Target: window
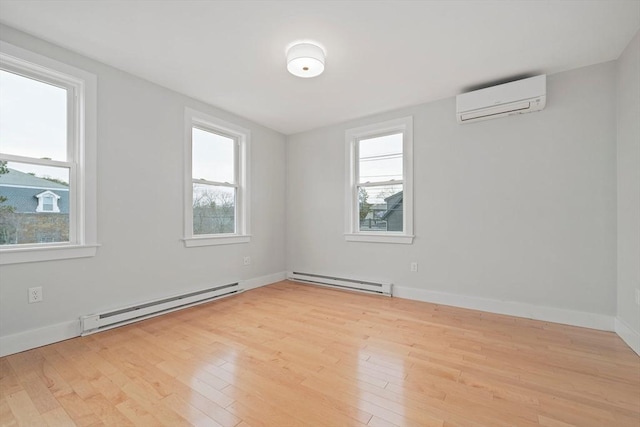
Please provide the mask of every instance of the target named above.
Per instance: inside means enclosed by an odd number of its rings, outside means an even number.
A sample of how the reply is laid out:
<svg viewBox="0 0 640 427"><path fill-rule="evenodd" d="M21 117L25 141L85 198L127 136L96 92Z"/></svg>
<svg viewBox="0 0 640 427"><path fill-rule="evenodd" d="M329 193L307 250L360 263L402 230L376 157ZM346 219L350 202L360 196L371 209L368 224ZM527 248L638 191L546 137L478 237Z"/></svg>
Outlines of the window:
<svg viewBox="0 0 640 427"><path fill-rule="evenodd" d="M347 130L346 135L347 180L346 189L346 240L355 241L412 244L413 235L412 136L412 117L399 119L354 129Z"/></svg>
<svg viewBox="0 0 640 427"><path fill-rule="evenodd" d="M249 224L248 158L250 135L250 131L208 115L186 108L185 117L185 230L185 243L186 247L239 243L244 243L250 241Z"/></svg>
<svg viewBox="0 0 640 427"><path fill-rule="evenodd" d="M59 213L60 211L58 204L58 200L62 197L50 191L46 191L35 196L38 200L38 205L35 212L48 212ZM48 221L45 218L45 221L50 222L50 220Z"/></svg>
<svg viewBox="0 0 640 427"><path fill-rule="evenodd" d="M0 41L0 148L0 260L2 264L93 256L96 250L95 207L95 105L96 79L94 75Z"/></svg>
<svg viewBox="0 0 640 427"><path fill-rule="evenodd" d="M48 195L42 198L42 211L49 212L53 212L54 209L53 204L53 197Z"/></svg>

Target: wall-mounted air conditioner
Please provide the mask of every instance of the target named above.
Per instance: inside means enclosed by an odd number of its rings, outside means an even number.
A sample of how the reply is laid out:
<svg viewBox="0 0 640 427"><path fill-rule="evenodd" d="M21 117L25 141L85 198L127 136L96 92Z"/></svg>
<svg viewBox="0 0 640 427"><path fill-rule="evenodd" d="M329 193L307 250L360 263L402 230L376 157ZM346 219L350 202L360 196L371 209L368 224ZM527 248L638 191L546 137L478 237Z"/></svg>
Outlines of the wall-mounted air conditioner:
<svg viewBox="0 0 640 427"><path fill-rule="evenodd" d="M546 74L537 76L461 94L456 97L457 119L458 123L468 123L482 120L486 120L516 114L520 114L542 110L546 103Z"/></svg>

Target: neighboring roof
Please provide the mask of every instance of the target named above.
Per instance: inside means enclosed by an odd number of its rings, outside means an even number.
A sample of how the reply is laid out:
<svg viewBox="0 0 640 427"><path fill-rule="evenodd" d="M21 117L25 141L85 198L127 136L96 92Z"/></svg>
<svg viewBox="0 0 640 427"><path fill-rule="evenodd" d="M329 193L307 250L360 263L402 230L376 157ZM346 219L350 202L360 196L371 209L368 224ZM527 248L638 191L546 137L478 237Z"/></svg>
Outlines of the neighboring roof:
<svg viewBox="0 0 640 427"><path fill-rule="evenodd" d="M51 189L68 190L68 185L65 185L42 178L37 177L27 173L22 172L12 169L8 169L10 173L2 174L0 176L0 186L17 186L34 187L42 189Z"/></svg>
<svg viewBox="0 0 640 427"><path fill-rule="evenodd" d="M36 213L38 202L37 195L43 193L43 189L12 186L2 186L0 183L0 195L8 199L0 205L1 206L12 206L15 210L16 213ZM61 213L69 213L69 191L59 189L49 190L60 197L57 203Z"/></svg>
<svg viewBox="0 0 640 427"><path fill-rule="evenodd" d="M381 219L386 219L394 212L398 205L402 203L403 199L403 191L394 194L384 199L387 203L387 210Z"/></svg>
<svg viewBox="0 0 640 427"><path fill-rule="evenodd" d="M9 173L0 175L0 196L6 197L6 201L2 203L2 206L10 206L14 207L16 213L35 213L38 205L38 201L37 196L47 190L52 192L59 196L58 203L58 207L61 213L69 213L69 186L55 182L12 169L9 169Z"/></svg>

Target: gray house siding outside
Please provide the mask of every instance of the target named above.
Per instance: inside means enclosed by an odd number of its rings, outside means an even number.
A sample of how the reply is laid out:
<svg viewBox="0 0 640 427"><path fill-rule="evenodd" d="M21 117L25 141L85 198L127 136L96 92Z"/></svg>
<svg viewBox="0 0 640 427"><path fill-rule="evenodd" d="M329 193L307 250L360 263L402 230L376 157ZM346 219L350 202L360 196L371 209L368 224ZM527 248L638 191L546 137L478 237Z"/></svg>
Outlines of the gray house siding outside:
<svg viewBox="0 0 640 427"><path fill-rule="evenodd" d="M37 213L38 201L37 196L45 191L50 191L60 197L57 204L61 214L69 214L69 193L68 189L40 188L25 188L4 186L0 178L0 196L6 197L7 201L3 203L3 206L11 206L15 209L14 213Z"/></svg>
<svg viewBox="0 0 640 427"><path fill-rule="evenodd" d="M383 220L387 221L387 231L403 231L403 192L399 192L385 199L385 201L387 204L387 210L382 217Z"/></svg>
<svg viewBox="0 0 640 427"><path fill-rule="evenodd" d="M69 241L69 189L67 185L41 178L9 168L9 173L0 175L0 195L4 201L0 203L0 245L13 244L46 243L65 242ZM38 195L48 191L58 197L54 204L60 212L38 212Z"/></svg>

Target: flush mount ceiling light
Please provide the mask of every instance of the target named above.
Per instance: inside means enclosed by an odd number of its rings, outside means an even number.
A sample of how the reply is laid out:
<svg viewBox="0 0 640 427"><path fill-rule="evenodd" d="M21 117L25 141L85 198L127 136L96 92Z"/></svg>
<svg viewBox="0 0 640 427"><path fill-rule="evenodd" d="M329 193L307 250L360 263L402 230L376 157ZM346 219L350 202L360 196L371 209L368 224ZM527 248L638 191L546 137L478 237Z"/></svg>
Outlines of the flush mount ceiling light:
<svg viewBox="0 0 640 427"><path fill-rule="evenodd" d="M324 71L325 57L325 52L321 47L313 43L307 42L303 42L292 45L287 52L287 68L290 73L296 76L304 78L309 78L318 76Z"/></svg>

